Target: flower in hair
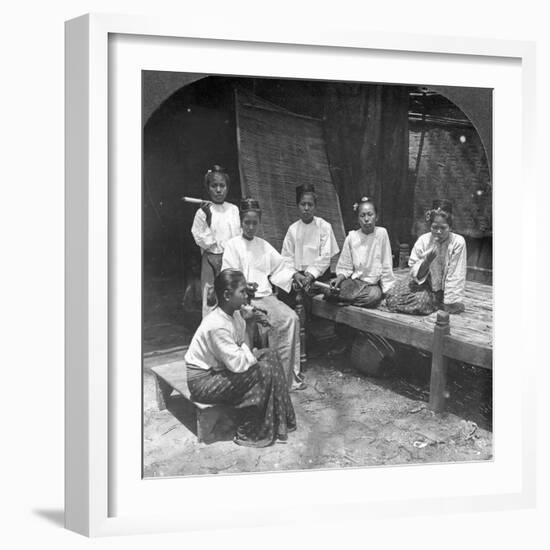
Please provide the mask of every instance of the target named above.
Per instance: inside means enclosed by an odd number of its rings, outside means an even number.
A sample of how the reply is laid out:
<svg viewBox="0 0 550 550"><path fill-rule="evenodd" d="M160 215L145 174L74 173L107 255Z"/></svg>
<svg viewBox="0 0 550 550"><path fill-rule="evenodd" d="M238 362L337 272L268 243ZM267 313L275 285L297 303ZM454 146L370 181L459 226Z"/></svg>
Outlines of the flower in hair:
<svg viewBox="0 0 550 550"><path fill-rule="evenodd" d="M360 198L359 202L354 203L353 206L353 211L357 211L358 208L360 204L362 204L366 202L371 202L371 199L369 198L370 197L364 196Z"/></svg>
<svg viewBox="0 0 550 550"><path fill-rule="evenodd" d="M427 210L425 216L426 221L430 221L432 216L440 215L444 212L441 207L439 207L435 209L435 208Z"/></svg>

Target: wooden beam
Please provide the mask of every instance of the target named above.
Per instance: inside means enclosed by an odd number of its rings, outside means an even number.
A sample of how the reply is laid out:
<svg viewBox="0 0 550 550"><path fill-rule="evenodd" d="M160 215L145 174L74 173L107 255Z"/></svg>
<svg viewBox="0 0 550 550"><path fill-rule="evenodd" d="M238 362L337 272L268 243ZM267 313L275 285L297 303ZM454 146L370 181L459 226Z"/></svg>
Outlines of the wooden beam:
<svg viewBox="0 0 550 550"><path fill-rule="evenodd" d="M342 306L328 302L319 297L313 299L312 312L317 316L348 325L359 330L370 332L397 342L413 346L431 353L433 340L433 328L436 321L435 315L425 316L415 316L384 311L363 309L353 306ZM486 290L484 297L487 306L481 303L481 297L474 303L467 299L467 312L453 317L453 332L444 338L444 353L447 357L480 367L492 369L492 314L489 297Z"/></svg>

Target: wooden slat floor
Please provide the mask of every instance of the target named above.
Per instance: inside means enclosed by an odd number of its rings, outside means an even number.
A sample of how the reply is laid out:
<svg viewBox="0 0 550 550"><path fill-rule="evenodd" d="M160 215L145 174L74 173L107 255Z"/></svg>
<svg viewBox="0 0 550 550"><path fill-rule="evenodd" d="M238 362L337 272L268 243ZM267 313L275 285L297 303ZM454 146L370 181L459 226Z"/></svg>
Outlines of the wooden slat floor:
<svg viewBox="0 0 550 550"><path fill-rule="evenodd" d="M446 356L486 368L492 368L493 326L493 286L467 280L464 304L466 309L463 313L450 316L450 335L446 339L444 350ZM427 316L409 315L389 312L382 306L374 311L352 306L340 306L325 302L322 296L315 296L313 303L313 313L321 317L327 318L395 340L430 352L437 312ZM400 270L395 272L396 277L404 277L407 271Z"/></svg>

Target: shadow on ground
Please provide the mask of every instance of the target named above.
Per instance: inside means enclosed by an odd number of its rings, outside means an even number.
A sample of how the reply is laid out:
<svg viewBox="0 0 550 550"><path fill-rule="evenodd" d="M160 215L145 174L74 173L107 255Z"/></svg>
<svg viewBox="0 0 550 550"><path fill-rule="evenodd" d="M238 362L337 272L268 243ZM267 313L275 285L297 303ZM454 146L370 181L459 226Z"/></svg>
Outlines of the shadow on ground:
<svg viewBox="0 0 550 550"><path fill-rule="evenodd" d="M40 517L56 526L60 527L64 527L64 510L60 509L37 509L32 512L36 515Z"/></svg>
<svg viewBox="0 0 550 550"><path fill-rule="evenodd" d="M240 447L227 440L210 444L198 443L196 436L182 423L182 403L175 402L168 410L160 411L156 407L153 376L149 370L151 365L181 359L181 352L144 360L144 477L152 477L294 470L483 460L492 459L492 433L477 424L487 419L477 410L473 412L453 402L448 410L459 409L460 416L451 412L438 415L427 409L427 395L422 373L416 382L399 383L399 378L369 378L351 369L348 350L332 353L333 341L328 347L316 346L314 356L310 355L306 372L307 390L291 394L298 420L298 430L290 435L288 442L261 449Z"/></svg>

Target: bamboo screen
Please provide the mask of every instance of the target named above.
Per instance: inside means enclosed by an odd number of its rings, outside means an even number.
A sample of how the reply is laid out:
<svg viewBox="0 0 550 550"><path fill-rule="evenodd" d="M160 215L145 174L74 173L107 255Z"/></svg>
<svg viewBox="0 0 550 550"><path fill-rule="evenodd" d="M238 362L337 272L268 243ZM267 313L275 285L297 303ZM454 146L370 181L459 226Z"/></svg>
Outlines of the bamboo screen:
<svg viewBox="0 0 550 550"><path fill-rule="evenodd" d="M236 94L237 139L242 192L259 200L262 211L262 236L280 252L284 237L289 226L298 219L295 197L295 187L300 184L314 184L318 198L317 215L331 223L340 248L345 236L338 196L331 180L321 120L298 115L239 90Z"/></svg>

